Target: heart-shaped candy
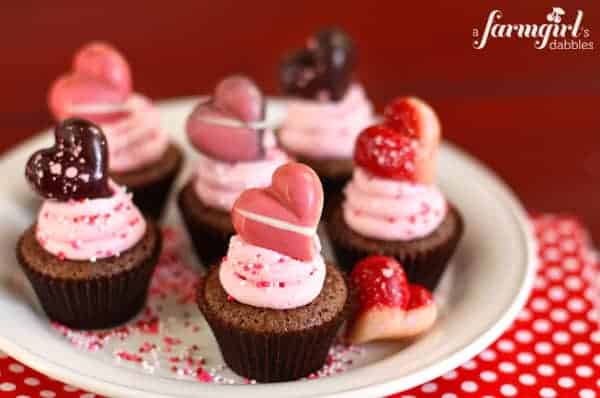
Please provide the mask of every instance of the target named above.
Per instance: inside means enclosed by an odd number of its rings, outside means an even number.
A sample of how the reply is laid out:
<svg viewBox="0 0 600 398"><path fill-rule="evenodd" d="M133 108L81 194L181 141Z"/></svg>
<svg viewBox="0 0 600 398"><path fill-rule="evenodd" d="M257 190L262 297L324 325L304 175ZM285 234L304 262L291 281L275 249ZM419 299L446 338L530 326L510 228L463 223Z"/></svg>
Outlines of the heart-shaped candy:
<svg viewBox="0 0 600 398"><path fill-rule="evenodd" d="M385 124L393 128L404 135L408 136L417 141L415 164L415 181L425 184L430 184L434 182L437 168L437 161L440 138L441 138L441 128L439 120L433 109L426 102L414 97L400 97L389 103L384 110Z"/></svg>
<svg viewBox="0 0 600 398"><path fill-rule="evenodd" d="M323 191L321 182L315 172L308 166L298 163L291 162L279 167L273 175L271 186L264 188L256 188L245 190L238 198L234 204L232 212L233 225L238 234L246 241L255 245L273 250L299 260L306 261L312 260L317 253L314 241L323 206Z"/></svg>
<svg viewBox="0 0 600 398"><path fill-rule="evenodd" d="M321 31L308 41L307 47L294 53L285 59L281 67L280 74L282 89L285 94L311 99L319 99L323 98L335 101L341 100L344 96L350 85L356 60L355 48L349 36L341 30L336 28L331 28Z"/></svg>
<svg viewBox="0 0 600 398"><path fill-rule="evenodd" d="M366 128L357 138L354 155L355 163L375 175L386 178L409 181L424 184L430 184L434 182L436 170L441 128L437 117L432 108L424 102L416 98L410 97L403 97L396 99L386 106L384 114L384 123Z"/></svg>
<svg viewBox="0 0 600 398"><path fill-rule="evenodd" d="M64 121L55 128L55 143L53 147L37 151L30 158L26 166L26 177L33 187L42 197L62 201L98 198L112 196L112 191L108 184L108 152L106 139L100 128L92 123L82 119L72 118Z"/></svg>
<svg viewBox="0 0 600 398"><path fill-rule="evenodd" d="M249 161L259 159L264 155L263 138L264 129L255 127L252 123L264 121L265 115L265 100L260 91L253 81L243 76L232 76L221 81L216 87L214 96L211 100L198 104L187 120L186 128L189 140L200 151L209 156L226 162Z"/></svg>
<svg viewBox="0 0 600 398"><path fill-rule="evenodd" d="M351 278L358 291L359 308L352 321L348 330L348 339L351 343L358 344L380 339L396 339L413 336L422 333L433 325L437 316L437 308L430 292L419 285L409 285L402 266L393 258L374 254L357 263L352 272Z"/></svg>
<svg viewBox="0 0 600 398"><path fill-rule="evenodd" d="M72 72L57 79L53 84L49 93L49 106L56 119L60 120L72 116L86 117L98 121L125 112L122 108L124 103L129 97L132 91L131 75L129 65L122 55L113 47L108 44L100 42L92 42L78 51L74 58Z"/></svg>

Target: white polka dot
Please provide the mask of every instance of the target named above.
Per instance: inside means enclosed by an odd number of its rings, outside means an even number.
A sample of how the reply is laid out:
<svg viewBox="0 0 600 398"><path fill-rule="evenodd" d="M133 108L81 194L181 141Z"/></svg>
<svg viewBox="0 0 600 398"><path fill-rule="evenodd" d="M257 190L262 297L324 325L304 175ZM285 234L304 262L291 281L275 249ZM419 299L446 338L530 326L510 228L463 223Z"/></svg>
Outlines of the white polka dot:
<svg viewBox="0 0 600 398"><path fill-rule="evenodd" d="M575 370L577 375L580 377L587 378L592 376L593 375L593 371L592 368L586 365L581 365L583 366L577 366Z"/></svg>
<svg viewBox="0 0 600 398"><path fill-rule="evenodd" d="M518 316L518 320L525 321L529 321L532 317L532 315L530 311L526 308L522 309Z"/></svg>
<svg viewBox="0 0 600 398"><path fill-rule="evenodd" d="M554 266L547 269L546 274L548 278L554 281L560 280L563 278L564 274L563 270L556 266Z"/></svg>
<svg viewBox="0 0 600 398"><path fill-rule="evenodd" d="M576 276L569 276L565 281L565 285L569 290L573 291L577 291L581 289L583 285L583 284L580 278Z"/></svg>
<svg viewBox="0 0 600 398"><path fill-rule="evenodd" d="M545 355L550 354L553 350L553 348L551 344L547 342L538 342L540 343L536 343L534 348L536 353L540 354L541 355Z"/></svg>
<svg viewBox="0 0 600 398"><path fill-rule="evenodd" d="M17 395L16 398L31 398L31 396L27 395L19 394L21 395Z"/></svg>
<svg viewBox="0 0 600 398"><path fill-rule="evenodd" d="M91 393L86 393L79 396L81 398L94 398L96 397L95 394Z"/></svg>
<svg viewBox="0 0 600 398"><path fill-rule="evenodd" d="M540 397L545 398L553 398L557 396L556 391L553 389L548 387L544 387L540 389Z"/></svg>
<svg viewBox="0 0 600 398"><path fill-rule="evenodd" d="M9 392L9 391L13 391L16 389L16 385L12 383L7 382L3 382L5 383L0 384L0 391Z"/></svg>
<svg viewBox="0 0 600 398"><path fill-rule="evenodd" d="M443 375L442 378L446 379L447 380L453 380L457 378L458 377L458 373L455 371L453 370Z"/></svg>
<svg viewBox="0 0 600 398"><path fill-rule="evenodd" d="M501 339L498 343L497 346L500 351L507 352L511 352L514 350L515 346L513 342L509 340L505 339Z"/></svg>
<svg viewBox="0 0 600 398"><path fill-rule="evenodd" d="M24 383L29 386L36 386L40 384L40 383L39 379L33 377L29 377L24 379Z"/></svg>
<svg viewBox="0 0 600 398"><path fill-rule="evenodd" d="M555 372L553 365L543 364L539 366L538 365L537 371L540 375L548 377L553 375Z"/></svg>
<svg viewBox="0 0 600 398"><path fill-rule="evenodd" d="M588 343L578 342L580 343L576 343L573 347L573 352L577 355L587 355L591 351L591 347Z"/></svg>
<svg viewBox="0 0 600 398"><path fill-rule="evenodd" d="M56 396L56 393L52 391L48 390L42 390L39 395L43 398L52 398Z"/></svg>
<svg viewBox="0 0 600 398"><path fill-rule="evenodd" d="M593 363L598 366L600 367L600 354L596 354L593 358Z"/></svg>
<svg viewBox="0 0 600 398"><path fill-rule="evenodd" d="M589 389L583 389L579 391L579 397L582 398L594 398L596 397L596 393L593 390Z"/></svg>
<svg viewBox="0 0 600 398"><path fill-rule="evenodd" d="M462 365L462 368L468 370L472 370L477 368L477 364L475 361L471 360L468 361Z"/></svg>
<svg viewBox="0 0 600 398"><path fill-rule="evenodd" d="M598 331L595 331L590 334L590 338L591 342L598 344L600 344L600 330L596 330Z"/></svg>
<svg viewBox="0 0 600 398"><path fill-rule="evenodd" d="M17 373L21 373L24 371L24 367L22 365L15 363L11 363L8 368L10 372Z"/></svg>
<svg viewBox="0 0 600 398"><path fill-rule="evenodd" d="M74 392L78 390L78 388L70 385L64 385L63 390L67 392Z"/></svg>
<svg viewBox="0 0 600 398"><path fill-rule="evenodd" d="M549 247L544 251L543 256L547 261L556 261L560 259L560 252L557 248L553 247Z"/></svg>
<svg viewBox="0 0 600 398"><path fill-rule="evenodd" d="M500 392L503 396L510 397L516 396L518 391L516 387L513 385L509 384L505 384L501 386L500 391Z"/></svg>
<svg viewBox="0 0 600 398"><path fill-rule="evenodd" d="M536 378L535 376L531 374L525 373L526 374L521 374L519 377L519 382L524 385L529 386L534 385L536 382Z"/></svg>
<svg viewBox="0 0 600 398"><path fill-rule="evenodd" d="M576 242L572 239L568 239L561 242L561 249L566 252L571 252L575 251L576 247Z"/></svg>
<svg viewBox="0 0 600 398"><path fill-rule="evenodd" d="M534 311L539 312L543 312L547 310L549 310L548 309L550 305L547 299L537 297L531 303L531 307Z"/></svg>
<svg viewBox="0 0 600 398"><path fill-rule="evenodd" d="M584 292L584 297L589 301L594 302L598 296L597 295L598 293L592 288L586 288Z"/></svg>
<svg viewBox="0 0 600 398"><path fill-rule="evenodd" d="M558 234L553 230L549 230L544 233L542 238L546 243L550 243L551 244L557 242L558 238Z"/></svg>
<svg viewBox="0 0 600 398"><path fill-rule="evenodd" d="M559 354L555 357L555 362L560 366L568 366L572 364L573 360L571 356L571 355L563 353Z"/></svg>
<svg viewBox="0 0 600 398"><path fill-rule="evenodd" d="M556 344L558 344L562 345L567 344L570 340L570 336L567 332L563 331L558 331L553 334L552 339Z"/></svg>
<svg viewBox="0 0 600 398"><path fill-rule="evenodd" d="M573 233L573 232L575 228L572 222L570 221L561 221L558 226L558 231L564 236L568 236Z"/></svg>
<svg viewBox="0 0 600 398"><path fill-rule="evenodd" d="M558 385L563 388L568 389L566 388L571 388L575 385L575 381L570 377L560 377L558 380Z"/></svg>
<svg viewBox="0 0 600 398"><path fill-rule="evenodd" d="M549 332L552 327L552 325L548 320L544 319L537 319L537 320L533 322L533 328L536 332L541 333L545 333Z"/></svg>
<svg viewBox="0 0 600 398"><path fill-rule="evenodd" d="M566 257L563 262L563 267L568 271L573 272L578 271L580 266L579 261L576 257L569 256L571 257Z"/></svg>
<svg viewBox="0 0 600 398"><path fill-rule="evenodd" d="M458 396L456 394L452 393L445 393L443 394L442 394L441 398L458 398Z"/></svg>
<svg viewBox="0 0 600 398"><path fill-rule="evenodd" d="M436 383L427 383L422 386L421 389L424 393L432 393L436 391L437 391L438 387Z"/></svg>
<svg viewBox="0 0 600 398"><path fill-rule="evenodd" d="M555 322L556 322L560 323L565 322L569 319L569 315L567 311L565 309L559 308L557 309L553 309L550 314L551 319Z"/></svg>
<svg viewBox="0 0 600 398"><path fill-rule="evenodd" d="M548 284L548 282L543 277L539 276L535 279L534 284L534 288L537 290L542 291L546 289Z"/></svg>
<svg viewBox="0 0 600 398"><path fill-rule="evenodd" d="M516 368L516 367L513 363L504 361L506 362L501 362L498 367L501 372L506 373L511 373L515 372Z"/></svg>
<svg viewBox="0 0 600 398"><path fill-rule="evenodd" d="M555 286L550 289L549 288L548 294L549 298L553 301L561 301L565 299L567 295L565 289L559 286Z"/></svg>
<svg viewBox="0 0 600 398"><path fill-rule="evenodd" d="M484 351L480 354L480 358L485 361L494 361L496 358L496 354L493 350L489 350L489 349Z"/></svg>
<svg viewBox="0 0 600 398"><path fill-rule="evenodd" d="M486 370L480 373L480 377L483 381L488 382L493 382L497 380L497 375L495 372Z"/></svg>
<svg viewBox="0 0 600 398"><path fill-rule="evenodd" d="M578 298L572 298L567 302L567 306L570 311L572 312L579 313L583 312L586 308L586 304L585 303L582 299Z"/></svg>
<svg viewBox="0 0 600 398"><path fill-rule="evenodd" d="M533 363L535 359L534 355L528 352L522 352L517 355L517 362L519 362L521 364L525 364L525 365Z"/></svg>
<svg viewBox="0 0 600 398"><path fill-rule="evenodd" d="M525 344L530 342L533 340L533 336L531 332L527 330L520 330L515 333L515 339L520 343L521 343Z"/></svg>
<svg viewBox="0 0 600 398"><path fill-rule="evenodd" d="M571 322L569 327L572 333L581 334L587 332L588 330L588 324L585 322L580 320L576 320L576 321Z"/></svg>
<svg viewBox="0 0 600 398"><path fill-rule="evenodd" d="M466 392L472 393L477 391L478 390L478 386L475 382L471 381L465 381L461 383L461 389Z"/></svg>

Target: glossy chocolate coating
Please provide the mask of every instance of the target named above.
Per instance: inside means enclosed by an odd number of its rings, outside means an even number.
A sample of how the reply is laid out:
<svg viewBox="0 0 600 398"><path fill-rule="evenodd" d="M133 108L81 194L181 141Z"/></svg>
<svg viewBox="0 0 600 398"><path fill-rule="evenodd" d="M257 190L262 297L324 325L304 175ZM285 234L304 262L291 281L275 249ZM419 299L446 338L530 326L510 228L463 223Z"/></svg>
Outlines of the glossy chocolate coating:
<svg viewBox="0 0 600 398"><path fill-rule="evenodd" d="M55 143L53 147L40 150L34 153L30 158L27 164L25 173L26 177L33 187L42 197L62 201L98 198L112 196L112 191L108 184L108 152L106 139L101 129L94 124L83 119L73 118L64 121L55 128Z"/></svg>
<svg viewBox="0 0 600 398"><path fill-rule="evenodd" d="M303 49L295 52L285 58L280 71L282 89L285 94L314 100L324 94L329 100L337 101L342 100L352 81L352 75L356 61L356 52L353 42L347 34L338 28L329 28L319 32L309 40L307 46Z"/></svg>

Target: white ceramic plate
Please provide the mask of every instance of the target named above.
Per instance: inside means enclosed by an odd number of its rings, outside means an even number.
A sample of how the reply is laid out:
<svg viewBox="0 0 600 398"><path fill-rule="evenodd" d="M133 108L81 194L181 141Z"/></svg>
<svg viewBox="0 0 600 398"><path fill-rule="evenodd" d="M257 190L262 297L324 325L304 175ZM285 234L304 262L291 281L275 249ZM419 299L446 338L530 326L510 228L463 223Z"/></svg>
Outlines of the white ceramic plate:
<svg viewBox="0 0 600 398"><path fill-rule="evenodd" d="M14 254L16 241L21 233L33 220L38 203L23 177L24 163L34 150L51 142L51 135L45 133L25 143L0 159L3 180L0 202L0 253L5 260L0 265L0 349L42 373L79 387L110 396L157 397L239 397L249 393L262 397L378 397L410 388L442 375L473 357L494 341L508 327L523 305L530 291L535 270L533 241L526 215L516 198L502 182L475 160L449 144L442 145L439 172L439 183L449 198L460 210L466 222L466 233L437 295L441 305L441 317L429 333L410 343L381 343L368 345L347 371L330 377L286 383L254 385L222 385L202 383L158 369L151 372L114 358L114 348L96 352L78 349L51 327L27 284L23 282ZM182 124L194 103L188 99L163 102L160 106L164 125L182 145L187 148ZM207 361L216 364L220 357L211 333L206 329L195 336ZM284 111L281 103L275 100L269 103L269 118L279 119ZM188 148L186 171L179 180L180 184L189 177L194 155ZM166 223L180 223L175 206L170 206ZM201 318L198 312L191 318ZM203 319L193 319L202 325Z"/></svg>

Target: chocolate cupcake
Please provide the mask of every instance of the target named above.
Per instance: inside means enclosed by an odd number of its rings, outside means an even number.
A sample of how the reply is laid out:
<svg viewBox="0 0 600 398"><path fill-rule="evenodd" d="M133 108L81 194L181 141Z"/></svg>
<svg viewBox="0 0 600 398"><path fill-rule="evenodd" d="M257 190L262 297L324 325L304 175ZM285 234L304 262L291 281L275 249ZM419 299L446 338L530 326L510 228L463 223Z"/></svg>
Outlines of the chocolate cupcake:
<svg viewBox="0 0 600 398"><path fill-rule="evenodd" d="M197 298L199 307L211 327L228 366L242 376L262 382L274 382L298 379L318 370L324 365L328 352L342 324L350 315L352 294L344 276L334 265L326 264L321 255L316 230L322 210L323 196L321 184L316 174L307 166L297 163L288 163L274 172L272 185L267 188L245 190L237 200L232 211L233 222L237 235L232 236L227 255L221 263L212 268L199 288Z"/></svg>
<svg viewBox="0 0 600 398"><path fill-rule="evenodd" d="M327 218L327 231L339 264L347 270L362 258L372 254L381 254L394 257L402 264L411 283L420 284L431 290L435 289L463 233L463 221L457 209L446 201L442 193L434 184L440 132L439 122L433 110L425 103L415 98L399 98L386 107L384 124L370 127L363 131L358 138L354 157L356 165L353 177L344 190L345 199L338 197Z"/></svg>
<svg viewBox="0 0 600 398"><path fill-rule="evenodd" d="M152 222L147 222L131 200L131 194L108 178L107 164L108 154L106 140L100 128L82 119L67 119L55 129L55 146L34 153L27 164L26 176L36 191L45 198L36 221L20 238L16 251L18 261L31 283L44 310L50 319L73 328L84 329L106 328L126 321L138 313L144 305L150 280L161 250L162 240L159 230Z"/></svg>
<svg viewBox="0 0 600 398"><path fill-rule="evenodd" d="M288 162L289 158L284 151L278 148L272 131L265 122L265 101L260 91L251 80L240 76L232 76L220 82L216 88L213 98L198 105L189 117L187 123L187 131L189 140L199 152L196 170L192 178L184 187L178 196L178 205L199 258L206 266L220 261L227 251L228 242L234 231L230 218L230 212L234 202L243 190L253 187L263 187L269 185L273 172L281 165Z"/></svg>
<svg viewBox="0 0 600 398"><path fill-rule="evenodd" d="M299 161L303 162L315 170L323 182L326 198L340 191L352 174L352 157L355 140L360 131L372 123L374 119L371 104L366 97L362 85L352 80L356 62L356 49L349 36L339 29L325 29L309 39L305 48L295 52L285 58L280 71L281 84L284 95L289 96L287 115L279 131L279 137L284 148Z"/></svg>
<svg viewBox="0 0 600 398"><path fill-rule="evenodd" d="M158 220L165 206L169 193L182 165L183 153L174 143L170 142L168 134L161 128L158 112L149 99L133 91L129 65L122 55L109 44L93 42L80 49L75 56L72 71L56 80L52 86L49 95L49 106L56 119L60 120L75 116L90 120L102 127L109 144L109 169L111 177L117 184L125 185L133 192L136 205L147 215Z"/></svg>

